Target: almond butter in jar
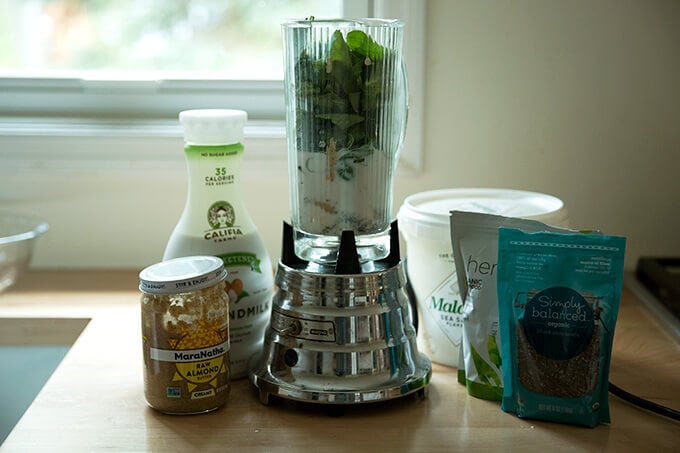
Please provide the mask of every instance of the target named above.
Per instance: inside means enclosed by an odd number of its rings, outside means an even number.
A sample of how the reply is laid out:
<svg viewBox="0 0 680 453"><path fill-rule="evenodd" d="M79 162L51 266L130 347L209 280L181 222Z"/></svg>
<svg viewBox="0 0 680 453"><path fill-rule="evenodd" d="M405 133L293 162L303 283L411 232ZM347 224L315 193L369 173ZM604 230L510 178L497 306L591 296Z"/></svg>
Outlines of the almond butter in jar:
<svg viewBox="0 0 680 453"><path fill-rule="evenodd" d="M214 410L226 403L230 390L229 347L229 298L225 289L226 270L221 259L210 256L191 256L164 261L148 267L140 272L141 309L144 367L144 390L147 403L156 410L171 414L197 414Z"/></svg>

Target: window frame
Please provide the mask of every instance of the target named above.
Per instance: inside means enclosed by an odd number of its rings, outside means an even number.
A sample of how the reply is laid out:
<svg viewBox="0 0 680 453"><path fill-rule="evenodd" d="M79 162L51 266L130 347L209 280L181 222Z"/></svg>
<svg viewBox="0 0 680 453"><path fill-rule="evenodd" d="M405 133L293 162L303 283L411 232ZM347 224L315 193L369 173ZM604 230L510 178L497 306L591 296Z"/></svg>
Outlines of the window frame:
<svg viewBox="0 0 680 453"><path fill-rule="evenodd" d="M69 78L0 78L0 90L3 94L0 103L0 110L4 116L14 116L92 118L141 118L152 119L175 118L176 112L199 105L205 108L217 108L227 105L248 111L253 119L278 118L284 113L282 97L283 83L279 80L212 80L208 79L186 80L132 80L122 81Z"/></svg>

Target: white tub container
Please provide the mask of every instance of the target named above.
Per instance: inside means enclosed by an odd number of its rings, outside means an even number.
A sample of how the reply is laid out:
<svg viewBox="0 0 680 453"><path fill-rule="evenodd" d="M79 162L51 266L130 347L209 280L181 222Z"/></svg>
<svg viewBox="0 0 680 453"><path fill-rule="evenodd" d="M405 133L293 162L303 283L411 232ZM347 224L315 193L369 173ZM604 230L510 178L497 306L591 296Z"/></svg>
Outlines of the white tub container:
<svg viewBox="0 0 680 453"><path fill-rule="evenodd" d="M415 194L406 198L398 213L399 228L406 242L406 269L417 301L418 323L417 339L419 350L427 354L434 363L457 367L462 331L461 311L463 303L459 294L450 238L450 210L457 210L477 212L537 220L555 226L568 227L568 214L563 202L554 196L540 193L516 190L484 188L462 188L428 191Z"/></svg>

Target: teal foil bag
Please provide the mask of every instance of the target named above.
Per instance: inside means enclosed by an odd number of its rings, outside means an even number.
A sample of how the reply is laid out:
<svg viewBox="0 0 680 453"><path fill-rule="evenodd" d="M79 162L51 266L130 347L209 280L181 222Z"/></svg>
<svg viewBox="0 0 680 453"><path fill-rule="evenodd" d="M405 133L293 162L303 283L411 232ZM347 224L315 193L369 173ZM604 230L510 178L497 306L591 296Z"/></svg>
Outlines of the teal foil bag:
<svg viewBox="0 0 680 453"><path fill-rule="evenodd" d="M610 423L608 381L612 345L621 292L626 238L622 237L589 234L527 233L517 229L499 228L497 285L504 387L501 409L523 418L539 419L594 427L601 423Z"/></svg>

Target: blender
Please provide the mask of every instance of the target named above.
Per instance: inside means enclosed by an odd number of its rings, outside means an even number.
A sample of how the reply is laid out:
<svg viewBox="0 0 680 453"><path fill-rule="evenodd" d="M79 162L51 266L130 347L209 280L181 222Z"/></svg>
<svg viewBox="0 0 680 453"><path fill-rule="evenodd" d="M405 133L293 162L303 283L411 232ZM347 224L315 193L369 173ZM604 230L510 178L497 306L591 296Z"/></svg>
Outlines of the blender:
<svg viewBox="0 0 680 453"><path fill-rule="evenodd" d="M272 396L313 403L348 404L383 401L412 394L425 397L432 372L430 360L418 351L411 317L412 307L400 253L397 221L391 220L393 177L405 133L407 114L407 84L401 49L404 24L397 20L306 20L284 22L284 73L291 210L291 223L284 222L281 259L274 279L278 289L273 298L270 322L265 332L262 353L252 358L250 376L265 405Z"/></svg>

